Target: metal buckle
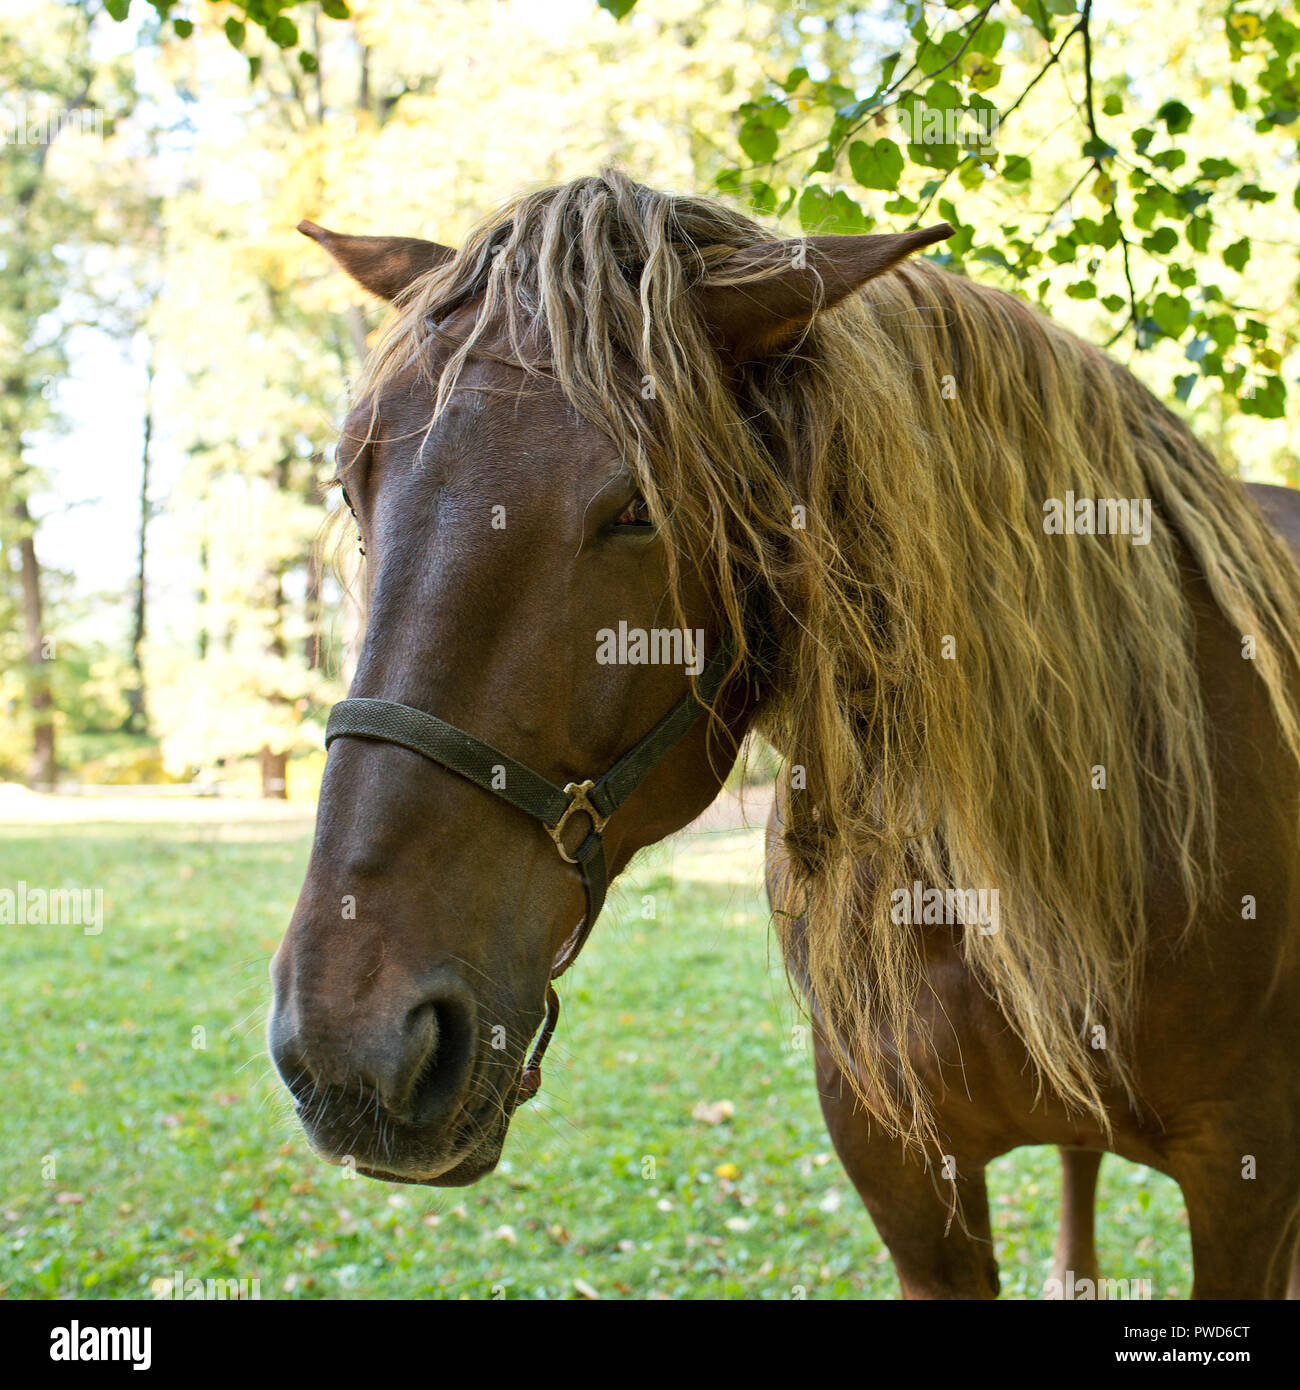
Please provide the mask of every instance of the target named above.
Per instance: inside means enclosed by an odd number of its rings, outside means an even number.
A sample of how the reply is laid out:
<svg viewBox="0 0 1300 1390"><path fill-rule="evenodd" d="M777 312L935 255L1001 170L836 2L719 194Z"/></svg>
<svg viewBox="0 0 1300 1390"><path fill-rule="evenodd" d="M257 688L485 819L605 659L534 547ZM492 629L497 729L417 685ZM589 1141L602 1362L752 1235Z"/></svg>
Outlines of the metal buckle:
<svg viewBox="0 0 1300 1390"><path fill-rule="evenodd" d="M570 797L570 802L554 827L546 827L555 844L562 859L568 863L577 865L580 861L569 854L564 845L562 836L570 816L576 811L586 812L592 823L593 833L600 834L609 818L600 815L589 799L589 794L594 790L595 782L589 778L581 783L571 782L564 787L565 794Z"/></svg>

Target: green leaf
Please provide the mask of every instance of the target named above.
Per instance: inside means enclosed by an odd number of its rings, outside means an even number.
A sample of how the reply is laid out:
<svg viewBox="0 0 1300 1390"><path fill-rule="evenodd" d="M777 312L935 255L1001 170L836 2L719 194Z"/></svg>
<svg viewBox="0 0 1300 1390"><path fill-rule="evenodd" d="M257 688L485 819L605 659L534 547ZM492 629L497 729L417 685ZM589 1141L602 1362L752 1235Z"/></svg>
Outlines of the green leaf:
<svg viewBox="0 0 1300 1390"><path fill-rule="evenodd" d="M801 66L796 66L787 76L782 85L783 90L789 95L798 89L809 77L808 68Z"/></svg>
<svg viewBox="0 0 1300 1390"><path fill-rule="evenodd" d="M1161 227L1142 240L1143 247L1154 254L1161 255L1169 254L1177 246L1178 236L1174 229L1167 227Z"/></svg>
<svg viewBox="0 0 1300 1390"><path fill-rule="evenodd" d="M1056 264L1073 264L1078 255L1078 250L1073 238L1061 234L1049 249L1047 255Z"/></svg>
<svg viewBox="0 0 1300 1390"><path fill-rule="evenodd" d="M1066 294L1073 299L1082 300L1088 300L1096 298L1096 287L1092 281L1078 281L1066 287Z"/></svg>
<svg viewBox="0 0 1300 1390"><path fill-rule="evenodd" d="M1238 396L1243 414L1270 419L1283 418L1285 411L1286 389L1285 384L1279 376L1274 375L1267 378L1262 385L1253 385Z"/></svg>
<svg viewBox="0 0 1300 1390"><path fill-rule="evenodd" d="M1186 329L1191 317L1191 305L1184 296L1161 293L1156 296L1152 305L1151 314L1155 321L1168 336L1176 338Z"/></svg>
<svg viewBox="0 0 1300 1390"><path fill-rule="evenodd" d="M777 197L776 190L767 182L760 180L751 180L747 186L748 199L751 207L760 215L769 215L775 212L777 205Z"/></svg>
<svg viewBox="0 0 1300 1390"><path fill-rule="evenodd" d="M826 173L831 172L835 166L835 151L829 146L820 150L809 170L809 174Z"/></svg>
<svg viewBox="0 0 1300 1390"><path fill-rule="evenodd" d="M245 41L246 33L245 25L240 21L233 18L229 18L225 21L224 30L228 40L235 48L242 48Z"/></svg>
<svg viewBox="0 0 1300 1390"><path fill-rule="evenodd" d="M1176 398L1185 405L1190 397L1197 380L1195 373L1175 377L1174 381Z"/></svg>
<svg viewBox="0 0 1300 1390"><path fill-rule="evenodd" d="M981 187L985 183L984 165L971 155L961 161L958 172L958 179L962 186L969 192Z"/></svg>
<svg viewBox="0 0 1300 1390"><path fill-rule="evenodd" d="M913 163L946 171L956 169L963 152L956 144L946 142L917 144L909 142L908 155Z"/></svg>
<svg viewBox="0 0 1300 1390"><path fill-rule="evenodd" d="M1192 249L1198 252L1203 252L1207 250L1209 245L1212 223L1208 217L1196 216L1189 219L1185 227L1185 234Z"/></svg>
<svg viewBox="0 0 1300 1390"><path fill-rule="evenodd" d="M317 72L319 65L316 56L302 49L298 54L298 62L303 71L309 74Z"/></svg>
<svg viewBox="0 0 1300 1390"><path fill-rule="evenodd" d="M997 20L986 20L970 39L969 51L990 59L995 58L1000 50L1006 33L1006 25Z"/></svg>
<svg viewBox="0 0 1300 1390"><path fill-rule="evenodd" d="M1244 269L1251 257L1251 243L1249 238L1243 238L1227 247L1222 254L1222 260L1228 267L1239 272Z"/></svg>
<svg viewBox="0 0 1300 1390"><path fill-rule="evenodd" d="M850 167L854 180L863 188L893 191L897 189L904 167L903 153L895 142L886 137L869 144L863 141L853 141L850 145L848 154Z"/></svg>
<svg viewBox="0 0 1300 1390"><path fill-rule="evenodd" d="M294 46L298 42L299 34L297 27L292 21L283 15L279 15L268 24L266 31L268 38L277 46L284 49Z"/></svg>
<svg viewBox="0 0 1300 1390"><path fill-rule="evenodd" d="M1109 117L1119 116L1123 111L1123 98L1117 94L1111 94L1106 97L1102 104L1102 113Z"/></svg>
<svg viewBox="0 0 1300 1390"><path fill-rule="evenodd" d="M129 11L130 0L106 0L105 9L114 20L120 22L126 19Z"/></svg>
<svg viewBox="0 0 1300 1390"><path fill-rule="evenodd" d="M1205 327L1208 334L1219 349L1225 350L1233 345L1237 339L1237 331L1235 322L1229 314L1216 314L1207 320Z"/></svg>
<svg viewBox="0 0 1300 1390"><path fill-rule="evenodd" d="M797 213L801 227L806 232L816 232L822 230L824 225L829 219L831 211L830 206L831 201L823 189L816 185L808 185L800 195L797 206Z"/></svg>
<svg viewBox="0 0 1300 1390"><path fill-rule="evenodd" d="M192 21L181 19L173 20L173 29L177 36L183 39L190 37L194 28Z"/></svg>
<svg viewBox="0 0 1300 1390"><path fill-rule="evenodd" d="M770 162L776 155L779 145L779 135L766 122L756 118L750 118L741 127L738 138L741 148L749 159L757 164Z"/></svg>
<svg viewBox="0 0 1300 1390"><path fill-rule="evenodd" d="M824 230L831 233L852 235L864 233L869 229L870 223L859 205L842 190L838 190L831 198L827 218L824 224Z"/></svg>
<svg viewBox="0 0 1300 1390"><path fill-rule="evenodd" d="M338 20L349 18L351 13L345 0L321 0L322 11L326 17Z"/></svg>
<svg viewBox="0 0 1300 1390"><path fill-rule="evenodd" d="M1156 111L1156 119L1164 121L1170 134L1178 134L1186 131L1191 125L1193 112L1181 101L1174 100L1165 103Z"/></svg>
<svg viewBox="0 0 1300 1390"><path fill-rule="evenodd" d="M630 13L636 4L636 0L597 0L599 7L613 16L616 20L620 20Z"/></svg>
<svg viewBox="0 0 1300 1390"><path fill-rule="evenodd" d="M1032 175L1032 168L1030 160L1026 156L1016 155L1009 155L1005 159L1001 173L1004 179L1010 182L1019 183L1028 181Z"/></svg>
<svg viewBox="0 0 1300 1390"><path fill-rule="evenodd" d="M931 108L943 110L955 110L960 104L958 92L949 82L942 80L935 80L930 86L925 94L925 104Z"/></svg>

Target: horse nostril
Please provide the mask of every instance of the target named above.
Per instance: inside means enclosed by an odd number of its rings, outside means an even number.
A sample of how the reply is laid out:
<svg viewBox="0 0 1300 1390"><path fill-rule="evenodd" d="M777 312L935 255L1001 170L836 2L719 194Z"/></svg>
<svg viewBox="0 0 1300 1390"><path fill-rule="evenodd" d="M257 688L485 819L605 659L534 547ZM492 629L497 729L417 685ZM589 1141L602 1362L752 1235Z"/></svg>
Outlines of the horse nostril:
<svg viewBox="0 0 1300 1390"><path fill-rule="evenodd" d="M418 1126L427 1126L450 1113L464 1088L473 1059L473 1022L471 1007L459 997L430 1000L411 1012L408 1027L425 1044L418 1068L405 1094L405 1103L398 1107L408 1121Z"/></svg>
<svg viewBox="0 0 1300 1390"><path fill-rule="evenodd" d="M327 1123L344 1111L354 1114L358 1096L370 1096L392 1119L417 1128L432 1128L452 1118L468 1085L475 1057L475 1001L459 982L443 980L436 994L407 1009L363 1022L353 1014L341 1027L335 1010L304 1018L299 1011L278 1005L273 1009L268 1039L273 1060L306 1123Z"/></svg>

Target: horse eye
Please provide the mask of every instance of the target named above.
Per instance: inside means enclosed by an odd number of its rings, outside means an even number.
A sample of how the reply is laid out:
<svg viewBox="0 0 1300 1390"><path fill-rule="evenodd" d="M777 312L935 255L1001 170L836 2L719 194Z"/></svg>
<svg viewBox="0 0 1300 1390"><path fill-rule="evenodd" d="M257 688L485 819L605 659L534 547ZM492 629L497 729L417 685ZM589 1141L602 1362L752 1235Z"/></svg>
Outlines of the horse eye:
<svg viewBox="0 0 1300 1390"><path fill-rule="evenodd" d="M652 524L647 503L642 496L636 495L628 504L616 519L613 525L621 527L646 527Z"/></svg>

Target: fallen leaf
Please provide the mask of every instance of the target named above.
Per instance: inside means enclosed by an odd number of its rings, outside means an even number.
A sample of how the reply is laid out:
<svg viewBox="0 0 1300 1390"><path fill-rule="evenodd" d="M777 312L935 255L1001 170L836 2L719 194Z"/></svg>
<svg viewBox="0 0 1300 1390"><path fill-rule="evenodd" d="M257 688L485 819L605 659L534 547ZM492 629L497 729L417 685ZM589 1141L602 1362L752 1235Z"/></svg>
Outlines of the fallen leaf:
<svg viewBox="0 0 1300 1390"><path fill-rule="evenodd" d="M692 1109L692 1118L708 1125L715 1126L730 1120L735 1114L734 1104L729 1100L722 1100L714 1102L699 1101Z"/></svg>

